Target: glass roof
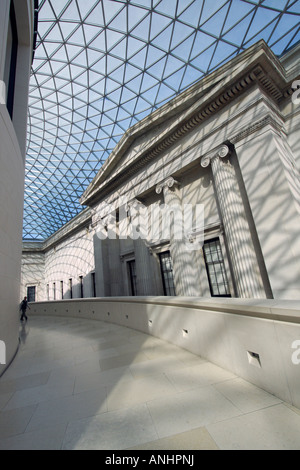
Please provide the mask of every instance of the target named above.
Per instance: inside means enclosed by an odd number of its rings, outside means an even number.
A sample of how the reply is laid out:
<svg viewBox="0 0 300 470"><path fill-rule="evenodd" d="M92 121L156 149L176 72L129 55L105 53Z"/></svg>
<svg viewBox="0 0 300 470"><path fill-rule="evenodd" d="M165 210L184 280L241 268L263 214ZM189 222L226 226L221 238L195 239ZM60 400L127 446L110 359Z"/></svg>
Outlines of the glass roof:
<svg viewBox="0 0 300 470"><path fill-rule="evenodd" d="M25 189L24 223L23 238L27 240L44 240L83 210L78 200L127 129L201 78L262 38L279 56L300 40L300 0L67 0L40 0L38 10L39 14L37 42L30 83Z"/></svg>

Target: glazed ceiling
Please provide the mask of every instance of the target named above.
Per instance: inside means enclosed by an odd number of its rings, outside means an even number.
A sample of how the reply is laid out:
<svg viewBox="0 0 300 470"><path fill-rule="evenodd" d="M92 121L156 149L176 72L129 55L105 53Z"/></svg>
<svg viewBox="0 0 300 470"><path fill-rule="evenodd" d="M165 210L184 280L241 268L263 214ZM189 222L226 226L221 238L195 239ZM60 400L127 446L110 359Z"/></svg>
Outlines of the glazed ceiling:
<svg viewBox="0 0 300 470"><path fill-rule="evenodd" d="M78 200L127 129L198 80L259 40L264 39L276 55L280 55L300 40L300 0L67 0L40 0L37 41L30 82L23 238L27 240L45 240L82 210Z"/></svg>

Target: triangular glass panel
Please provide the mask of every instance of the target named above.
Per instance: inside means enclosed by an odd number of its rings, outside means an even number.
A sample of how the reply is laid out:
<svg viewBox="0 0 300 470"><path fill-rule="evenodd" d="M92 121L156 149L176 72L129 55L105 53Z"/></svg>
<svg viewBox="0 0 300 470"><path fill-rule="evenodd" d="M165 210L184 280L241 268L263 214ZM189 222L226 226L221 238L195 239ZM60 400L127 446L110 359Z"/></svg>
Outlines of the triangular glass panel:
<svg viewBox="0 0 300 470"><path fill-rule="evenodd" d="M148 15L148 11L141 7L137 5L128 4L127 6L128 16L128 30L130 31L136 27L142 20L144 17Z"/></svg>
<svg viewBox="0 0 300 470"><path fill-rule="evenodd" d="M231 0L214 0L213 2L205 0L201 13L200 22L200 27L210 19L213 19L216 13L217 13L225 6L229 7L230 5Z"/></svg>
<svg viewBox="0 0 300 470"><path fill-rule="evenodd" d="M127 55L128 59L129 59L142 49L145 45L145 43L141 41L140 40L130 36L128 36L127 41Z"/></svg>
<svg viewBox="0 0 300 470"><path fill-rule="evenodd" d="M234 27L241 22L244 18L248 16L248 14L253 13L255 8L253 4L239 1L240 0L232 0L228 14L224 25L223 32L225 34ZM239 36L236 38L240 38Z"/></svg>
<svg viewBox="0 0 300 470"><path fill-rule="evenodd" d="M106 31L106 50L109 51L113 48L125 37L124 34L108 29Z"/></svg>
<svg viewBox="0 0 300 470"><path fill-rule="evenodd" d="M164 72L164 78L167 77L168 77L173 74L177 71L184 66L184 62L181 61L170 55L169 55L167 59L166 66Z"/></svg>
<svg viewBox="0 0 300 470"><path fill-rule="evenodd" d="M106 24L109 24L111 21L124 6L122 3L117 2L113 0L102 0L104 11L104 15Z"/></svg>
<svg viewBox="0 0 300 470"><path fill-rule="evenodd" d="M164 70L166 63L166 57L164 57L152 66L147 69L147 72L159 80L161 80L164 72Z"/></svg>
<svg viewBox="0 0 300 470"><path fill-rule="evenodd" d="M189 55L193 45L195 41L195 33L194 32L189 38L185 39L183 43L179 44L177 47L172 50L172 55L176 56L176 57L181 59L186 62L189 58Z"/></svg>
<svg viewBox="0 0 300 470"><path fill-rule="evenodd" d="M215 13L215 15L209 19L204 23L201 26L201 30L210 34L211 34L216 37L219 37L222 33L224 29L224 22L227 16L229 4L225 4L225 6Z"/></svg>
<svg viewBox="0 0 300 470"><path fill-rule="evenodd" d="M127 34L127 13L126 8L123 8L111 22L110 21L109 28L112 29L113 29L120 32L124 34Z"/></svg>
<svg viewBox="0 0 300 470"><path fill-rule="evenodd" d="M150 15L146 15L148 16L140 22L131 32L131 36L133 36L144 41L144 42L148 42L149 38L150 30Z"/></svg>
<svg viewBox="0 0 300 470"><path fill-rule="evenodd" d="M219 41L218 45L214 54L211 62L210 67L212 69L216 67L226 60L227 60L231 57L237 52L237 48L221 41Z"/></svg>
<svg viewBox="0 0 300 470"><path fill-rule="evenodd" d="M166 52L168 52L170 48L170 44L172 37L174 25L170 24L166 29L161 32L158 36L153 39L152 38L151 44L163 49Z"/></svg>
<svg viewBox="0 0 300 470"><path fill-rule="evenodd" d="M264 29L265 29L268 24L272 22L277 18L278 18L279 13L271 10L266 9L262 10L260 9L256 11L256 12L249 30L247 35L245 39L245 43L246 43L252 39L259 33ZM275 27L275 22L274 25Z"/></svg>
<svg viewBox="0 0 300 470"><path fill-rule="evenodd" d="M154 12L153 12L151 16L151 24L150 37L150 41L151 41L158 35L163 31L172 23L172 20L169 18L158 14Z"/></svg>
<svg viewBox="0 0 300 470"><path fill-rule="evenodd" d="M200 16L203 6L203 4L204 0L199 0L201 1L192 2L192 3L189 7L184 10L180 16L180 20L187 24L197 29L200 17Z"/></svg>
<svg viewBox="0 0 300 470"><path fill-rule="evenodd" d="M74 23L76 22L80 22L81 20L78 10L77 6L77 2L73 0L68 6L64 12L60 17L61 20L70 20Z"/></svg>

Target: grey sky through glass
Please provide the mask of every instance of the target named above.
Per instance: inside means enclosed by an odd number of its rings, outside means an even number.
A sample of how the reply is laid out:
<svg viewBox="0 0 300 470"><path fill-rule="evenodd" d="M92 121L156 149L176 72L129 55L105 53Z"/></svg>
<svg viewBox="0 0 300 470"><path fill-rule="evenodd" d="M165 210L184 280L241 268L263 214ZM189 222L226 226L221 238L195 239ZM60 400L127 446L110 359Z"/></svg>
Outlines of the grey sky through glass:
<svg viewBox="0 0 300 470"><path fill-rule="evenodd" d="M123 0L40 0L37 46L30 79L23 238L31 240L47 238L82 210L79 199L86 188L127 129L198 80L260 39L264 39L276 54L280 55L300 40L300 0Z"/></svg>

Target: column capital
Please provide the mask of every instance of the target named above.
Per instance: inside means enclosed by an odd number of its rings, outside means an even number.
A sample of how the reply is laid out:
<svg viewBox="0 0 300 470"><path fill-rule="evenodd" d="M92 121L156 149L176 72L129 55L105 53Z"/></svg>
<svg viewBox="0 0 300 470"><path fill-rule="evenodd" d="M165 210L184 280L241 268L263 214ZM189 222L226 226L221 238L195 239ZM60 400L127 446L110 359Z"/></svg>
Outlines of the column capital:
<svg viewBox="0 0 300 470"><path fill-rule="evenodd" d="M201 162L201 166L204 168L208 167L213 159L218 157L220 158L224 158L230 155L230 148L226 145L225 144L210 152L203 157L202 156Z"/></svg>
<svg viewBox="0 0 300 470"><path fill-rule="evenodd" d="M175 186L177 185L178 187L179 183L179 182L174 179L173 177L169 177L157 185L156 186L156 193L158 194L162 193L162 191L166 189L170 189Z"/></svg>

